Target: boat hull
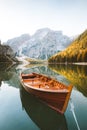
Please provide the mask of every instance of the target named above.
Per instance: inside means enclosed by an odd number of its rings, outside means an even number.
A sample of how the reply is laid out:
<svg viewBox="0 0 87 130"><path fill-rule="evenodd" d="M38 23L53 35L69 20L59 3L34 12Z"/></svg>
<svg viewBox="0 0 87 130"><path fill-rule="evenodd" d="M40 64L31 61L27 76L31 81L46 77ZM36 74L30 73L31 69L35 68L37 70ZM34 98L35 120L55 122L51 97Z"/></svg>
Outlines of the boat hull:
<svg viewBox="0 0 87 130"><path fill-rule="evenodd" d="M43 91L35 89L30 88L29 86L24 84L23 81L21 81L22 85L26 91L38 98L50 107L58 112L62 114L64 113L67 107L71 92L72 88L72 86L68 87L68 90L70 91L53 92Z"/></svg>

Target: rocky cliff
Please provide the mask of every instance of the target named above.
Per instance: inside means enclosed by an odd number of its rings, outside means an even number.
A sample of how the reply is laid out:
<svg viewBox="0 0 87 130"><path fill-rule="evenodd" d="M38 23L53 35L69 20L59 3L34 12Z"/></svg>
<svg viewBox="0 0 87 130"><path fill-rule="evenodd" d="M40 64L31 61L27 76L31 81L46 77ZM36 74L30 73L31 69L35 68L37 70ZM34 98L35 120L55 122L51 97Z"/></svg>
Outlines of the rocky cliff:
<svg viewBox="0 0 87 130"><path fill-rule="evenodd" d="M45 28L37 30L35 34L31 36L27 34L23 35L22 35L19 37L11 39L6 42L6 44L12 47L16 54L16 55L21 56L25 55L26 56L31 57L29 58L41 59L46 60L51 56L56 53L59 52L67 47L73 40L73 39L63 34L62 31L55 31L48 28Z"/></svg>
<svg viewBox="0 0 87 130"><path fill-rule="evenodd" d="M15 54L10 46L6 45L1 45L1 41L0 43L0 62L17 62L16 57L15 59Z"/></svg>

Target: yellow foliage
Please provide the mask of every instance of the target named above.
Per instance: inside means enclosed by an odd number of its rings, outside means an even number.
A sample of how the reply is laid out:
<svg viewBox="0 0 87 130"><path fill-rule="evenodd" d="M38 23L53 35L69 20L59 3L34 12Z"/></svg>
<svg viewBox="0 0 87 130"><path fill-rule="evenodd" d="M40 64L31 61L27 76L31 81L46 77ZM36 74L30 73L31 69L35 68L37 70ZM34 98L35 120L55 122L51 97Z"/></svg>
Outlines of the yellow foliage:
<svg viewBox="0 0 87 130"><path fill-rule="evenodd" d="M87 53L87 30L84 32L72 43L63 51L58 53L50 58L48 61L51 62L55 61L56 62L61 62L59 61L64 62L65 62L67 57L67 62L75 62L79 61L77 62L87 61L87 57L86 59Z"/></svg>

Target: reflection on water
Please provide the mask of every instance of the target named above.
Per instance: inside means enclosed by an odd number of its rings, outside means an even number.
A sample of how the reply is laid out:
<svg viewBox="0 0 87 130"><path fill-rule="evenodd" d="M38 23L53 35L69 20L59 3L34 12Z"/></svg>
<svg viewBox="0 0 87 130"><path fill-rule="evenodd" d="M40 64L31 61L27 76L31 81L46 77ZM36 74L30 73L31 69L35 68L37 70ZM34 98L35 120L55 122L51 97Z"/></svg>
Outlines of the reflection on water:
<svg viewBox="0 0 87 130"><path fill-rule="evenodd" d="M2 81L6 82L9 86L11 86L19 88L19 77L18 79L19 76L17 72L16 71L16 66L11 67L9 64L6 64L0 63L0 87L2 85Z"/></svg>
<svg viewBox="0 0 87 130"><path fill-rule="evenodd" d="M12 76L13 75L11 71L8 71L9 65L10 64L6 64L0 63L0 87L2 83L2 81L8 81Z"/></svg>
<svg viewBox="0 0 87 130"><path fill-rule="evenodd" d="M0 71L8 71L12 66L12 64L8 63L4 63L0 62Z"/></svg>
<svg viewBox="0 0 87 130"><path fill-rule="evenodd" d="M45 130L68 130L66 121L65 116L57 113L41 102L36 98L28 93L22 88L20 91L21 100L23 108L24 108L29 116L35 123L40 129Z"/></svg>
<svg viewBox="0 0 87 130"><path fill-rule="evenodd" d="M67 85L71 83L72 84L77 88L75 89L77 89L87 97L87 66L70 65L50 65L49 67L45 65L46 66L42 65L44 66L30 66L30 68L25 68L24 72L27 73L35 72L48 75L49 76L54 77L65 84L67 84ZM20 86L19 79L19 73L23 71L24 70L19 69L21 70L17 70L15 66L9 69L8 70L9 66L10 65L6 65L0 64L0 85L1 87L2 81L8 82L7 83L11 86L13 86L18 88Z"/></svg>
<svg viewBox="0 0 87 130"><path fill-rule="evenodd" d="M45 65L41 66L31 66L22 70L22 69L15 66L14 65L11 69L9 66L5 65L0 65L0 82L1 86L0 91L0 130L11 130L9 129L16 130L37 130L41 129L48 130L59 130L57 129L64 130L77 130L77 126L81 130L86 130L87 128L87 122L86 124L87 116L87 68L86 66L68 65L50 65L49 67ZM25 92L20 84L19 77L20 72L23 72L21 71L32 73L30 72L35 72L45 74L54 77L65 84L72 84L77 88L73 90L71 95L72 103L69 102L69 104L66 111L63 115L58 114L34 97ZM21 107L22 105L24 109L24 112ZM71 108L70 105L70 103L71 104Z"/></svg>
<svg viewBox="0 0 87 130"><path fill-rule="evenodd" d="M87 97L87 66L72 65L66 65L68 66L64 65L51 65L49 66L52 70L53 71L58 74L65 76L81 93L83 93L83 95Z"/></svg>
<svg viewBox="0 0 87 130"><path fill-rule="evenodd" d="M25 73L30 73L34 72L47 75L58 80L59 81L67 85L70 84L69 79L68 81L65 77L64 79L64 76L60 75L61 74L56 73L50 69L47 65L40 65L42 66L38 65L40 66L37 65L35 66L30 66L30 67L25 69L25 70L22 71Z"/></svg>

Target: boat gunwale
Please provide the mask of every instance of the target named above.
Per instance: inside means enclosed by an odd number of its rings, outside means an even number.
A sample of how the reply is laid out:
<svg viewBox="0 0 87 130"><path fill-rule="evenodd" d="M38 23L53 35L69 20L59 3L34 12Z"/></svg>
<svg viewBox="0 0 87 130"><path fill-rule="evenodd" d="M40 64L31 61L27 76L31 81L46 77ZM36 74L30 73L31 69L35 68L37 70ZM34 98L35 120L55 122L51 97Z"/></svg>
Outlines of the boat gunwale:
<svg viewBox="0 0 87 130"><path fill-rule="evenodd" d="M57 90L59 89L56 90L50 89L51 90L47 89L48 90L41 88L35 88L28 84L23 82L22 80L22 82L23 86L27 86L25 87L29 88L33 90L45 92L56 93L69 93L68 86L67 89L61 89ZM70 87L70 86L69 85L69 87Z"/></svg>

